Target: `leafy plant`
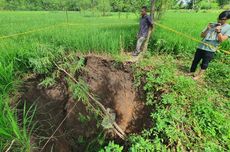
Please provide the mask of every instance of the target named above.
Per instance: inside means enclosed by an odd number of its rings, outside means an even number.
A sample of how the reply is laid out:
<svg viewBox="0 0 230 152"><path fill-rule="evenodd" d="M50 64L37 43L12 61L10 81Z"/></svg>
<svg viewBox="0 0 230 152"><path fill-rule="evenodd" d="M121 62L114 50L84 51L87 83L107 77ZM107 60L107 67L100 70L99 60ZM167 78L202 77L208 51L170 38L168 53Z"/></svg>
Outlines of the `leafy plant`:
<svg viewBox="0 0 230 152"><path fill-rule="evenodd" d="M10 107L9 103L9 99L1 97L0 98L0 126L1 124L0 133L1 138L0 143L0 151L4 151L11 146L9 145L12 144L11 150L16 151L29 151L33 148L30 142L30 138L34 127L34 124L32 124L32 120L34 115L35 110L33 106L26 110L25 104L22 113L22 118L21 123L18 122L17 117L17 110L14 108Z"/></svg>
<svg viewBox="0 0 230 152"><path fill-rule="evenodd" d="M39 84L39 85L44 87L47 88L53 86L55 83L55 79L51 77L47 77L40 83Z"/></svg>
<svg viewBox="0 0 230 152"><path fill-rule="evenodd" d="M129 149L134 149L137 145L144 149L142 151L148 150L147 146L142 146L138 143L143 143L144 145L150 141L149 145L153 146L152 149L163 151L176 149L179 151L183 151L186 149L198 151L205 150L223 151L229 148L228 146L229 140L229 121L228 117L229 113L227 115L221 112L228 110L227 99L220 96L211 90L200 86L191 79L183 76L176 76L176 68L168 63L173 61L165 60L163 65L161 60L155 60L152 69L149 71L143 71L142 75L138 70L138 79L140 75L146 77L145 80L144 90L146 91L146 104L154 108L151 117L155 125L151 126L151 129L145 130L141 136L135 136L131 138L140 140L133 146ZM148 62L144 61L136 68L139 69L144 65L146 66ZM161 94L159 99L159 93ZM196 119L201 118L203 119Z"/></svg>
<svg viewBox="0 0 230 152"><path fill-rule="evenodd" d="M88 116L86 116L81 113L78 114L78 119L81 123L85 123L90 121L91 120L90 116L86 115Z"/></svg>
<svg viewBox="0 0 230 152"><path fill-rule="evenodd" d="M9 90L13 89L14 83L15 83L14 80L14 74L13 63L10 63L10 64L6 66L2 64L1 63L0 61L0 94L2 94L9 91Z"/></svg>
<svg viewBox="0 0 230 152"><path fill-rule="evenodd" d="M130 137L131 147L129 150L131 152L153 152L155 148L153 143L148 139L146 139L140 136L132 136L134 137Z"/></svg>
<svg viewBox="0 0 230 152"><path fill-rule="evenodd" d="M73 93L73 98L79 101L81 101L85 103L89 102L88 94L87 94L89 91L89 89L87 85L83 80L79 79L78 83L75 84L71 83L71 89Z"/></svg>
<svg viewBox="0 0 230 152"><path fill-rule="evenodd" d="M108 145L106 146L104 146L106 147L98 152L122 152L123 148L123 147L119 145L114 143L114 141L110 141Z"/></svg>

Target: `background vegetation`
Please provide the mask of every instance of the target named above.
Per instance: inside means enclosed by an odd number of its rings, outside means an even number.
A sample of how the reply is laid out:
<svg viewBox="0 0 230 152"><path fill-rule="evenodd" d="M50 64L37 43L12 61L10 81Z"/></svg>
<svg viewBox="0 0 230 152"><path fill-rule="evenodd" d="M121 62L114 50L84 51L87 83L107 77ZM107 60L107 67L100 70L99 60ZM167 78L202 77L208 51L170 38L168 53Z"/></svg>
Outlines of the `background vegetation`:
<svg viewBox="0 0 230 152"><path fill-rule="evenodd" d="M145 5L149 6L149 0L79 0L64 0L66 1L60 0L32 0L0 0L0 9L11 10L58 10L81 11L89 10L94 11L99 11L104 13L109 11L116 12L137 12L141 6ZM169 0L163 0L161 1L157 1L158 4L162 3L166 4L167 8L176 9L184 8L189 9L196 9L194 10L203 9L208 9L229 8L230 2L227 0Z"/></svg>
<svg viewBox="0 0 230 152"><path fill-rule="evenodd" d="M0 38L0 138L0 151L5 150L12 144L13 151L30 151L32 145L30 145L30 138L32 129L31 122L34 110L30 110L30 114L24 110L23 114L25 119L18 121L18 114L10 101L27 73L48 74L53 67L52 60L58 60L67 52L81 52L85 53L90 52L108 54L115 56L119 56L121 52L127 51L132 51L135 47L136 40L135 36L138 30L139 7L146 3L146 1L121 1L117 0L109 1L94 1L95 3L86 0L82 1L48 1L20 1L0 0L0 8L6 10L80 10L80 12L72 11L68 12L68 17L64 11L38 11L34 12L26 11L0 11L0 37L13 34L64 23L68 21L69 25L62 25L55 27L51 27L47 30L34 32L28 35L18 36L6 39ZM202 82L195 82L190 78L183 76L188 71L197 43L176 34L157 26L155 32L152 36L150 41L148 53L145 55L145 59L134 67L135 71L135 84L140 87L140 79L144 77L147 81L143 86L147 95L146 104L152 108L151 118L154 123L150 130L145 130L139 135L132 135L129 140L130 146L129 151L133 152L158 150L162 151L167 149L172 151L176 149L179 151L189 150L200 151L228 151L230 143L230 112L229 98L230 96L230 56L223 53L217 53L215 58L207 72ZM158 22L198 39L201 32L209 22L215 22L217 16L220 12L219 7L228 7L228 1L213 1L192 1L186 4L176 2L164 4L165 9L169 7L175 9L166 12ZM113 141L108 142L106 141L102 144L101 151L120 151L124 150L123 145L118 145ZM229 41L222 45L222 49L229 50ZM163 92L160 99L156 98L155 92ZM146 66L153 66L152 70L144 71ZM200 9L210 9L211 7L218 10L203 10L196 12ZM177 8L192 8L195 10L186 10ZM163 5L159 2L156 7Z"/></svg>

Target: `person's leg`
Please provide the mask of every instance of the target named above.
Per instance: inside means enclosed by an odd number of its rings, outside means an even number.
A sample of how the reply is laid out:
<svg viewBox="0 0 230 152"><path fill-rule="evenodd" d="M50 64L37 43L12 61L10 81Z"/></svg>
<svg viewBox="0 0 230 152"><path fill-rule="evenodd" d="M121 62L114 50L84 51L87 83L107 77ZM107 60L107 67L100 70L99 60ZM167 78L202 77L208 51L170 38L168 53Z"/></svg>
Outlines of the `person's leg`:
<svg viewBox="0 0 230 152"><path fill-rule="evenodd" d="M142 47L144 40L145 42L145 37L140 37L137 42L136 49L133 53L133 56L137 56L141 51L141 47Z"/></svg>
<svg viewBox="0 0 230 152"><path fill-rule="evenodd" d="M194 77L194 80L197 80L202 77L206 69L207 69L210 62L213 58L214 56L214 52L212 52L204 51L203 61L202 61L201 65L201 69L196 77Z"/></svg>
<svg viewBox="0 0 230 152"><path fill-rule="evenodd" d="M205 71L206 70L201 69L200 70L197 75L193 77L193 80L197 80L201 78L203 75Z"/></svg>
<svg viewBox="0 0 230 152"><path fill-rule="evenodd" d="M197 50L194 57L190 70L191 71L189 72L193 74L196 70L197 66L201 60L202 58L203 50L197 49Z"/></svg>

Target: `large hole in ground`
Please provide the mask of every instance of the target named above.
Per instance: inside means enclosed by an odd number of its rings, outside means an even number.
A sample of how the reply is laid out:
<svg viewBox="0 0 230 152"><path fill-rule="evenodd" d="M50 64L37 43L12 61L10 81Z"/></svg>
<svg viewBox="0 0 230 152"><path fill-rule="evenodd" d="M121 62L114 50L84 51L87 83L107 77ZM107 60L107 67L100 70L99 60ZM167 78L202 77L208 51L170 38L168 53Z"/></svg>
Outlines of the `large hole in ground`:
<svg viewBox="0 0 230 152"><path fill-rule="evenodd" d="M89 111L82 102L73 100L72 95L68 90L68 86L64 74L57 83L53 87L47 88L40 87L41 78L40 76L36 76L27 80L24 84L21 90L23 94L21 100L26 102L26 106L36 105L36 112L34 117L34 121L37 122L32 141L37 147L38 152L44 144L56 129L68 113L69 114L67 118L47 145L43 151L50 152L50 151L59 152L73 152L90 150L90 146L92 146L96 138L98 138L103 131L95 117L94 113L90 112ZM114 109L116 116L116 122L126 134L136 133L140 133L142 130L151 126L150 115L150 109L144 105L144 101L142 101L139 95L140 93L135 89L134 84L133 72L132 71L131 64L126 64L118 63L114 60L110 60L95 56L85 56L85 68L84 72L78 72L75 76L76 78L81 77L88 85L91 91L106 108ZM105 136L106 140L114 139L121 143L116 136ZM71 111L72 107L77 104L75 108ZM92 147L95 151L98 147Z"/></svg>

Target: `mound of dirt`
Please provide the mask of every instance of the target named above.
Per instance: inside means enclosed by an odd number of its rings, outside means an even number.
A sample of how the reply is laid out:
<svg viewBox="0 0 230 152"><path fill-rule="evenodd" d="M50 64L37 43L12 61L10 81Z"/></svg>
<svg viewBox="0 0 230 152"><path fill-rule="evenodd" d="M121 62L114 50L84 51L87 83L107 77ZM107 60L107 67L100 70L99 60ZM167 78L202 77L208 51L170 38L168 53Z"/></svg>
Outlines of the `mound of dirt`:
<svg viewBox="0 0 230 152"><path fill-rule="evenodd" d="M52 150L56 152L86 151L90 147L90 143L102 132L102 128L98 127L98 122L95 118L94 114L88 110L82 102L73 100L71 93L68 90L68 85L63 74L63 76L55 86L46 89L39 86L41 79L39 76L30 79L26 81L22 88L23 95L21 100L26 102L28 106L34 105L37 106L34 120L38 122L39 127L35 132L34 136L36 145L39 147L37 150L43 146L45 142L52 134L63 120L66 117L64 122L47 146L45 147L44 151L50 152ZM106 108L113 109L116 115L116 122L124 132L128 134L133 133L138 133L142 130L150 125L149 110L139 98L139 94L133 86L133 75L131 65L125 65L112 60L104 59L100 57L92 56L87 56L85 59L85 69L75 74L75 79L81 78L87 83L91 91ZM43 137L43 140L38 140L38 137ZM75 104L76 106L72 111ZM115 139L118 137L112 137Z"/></svg>

